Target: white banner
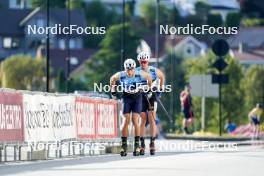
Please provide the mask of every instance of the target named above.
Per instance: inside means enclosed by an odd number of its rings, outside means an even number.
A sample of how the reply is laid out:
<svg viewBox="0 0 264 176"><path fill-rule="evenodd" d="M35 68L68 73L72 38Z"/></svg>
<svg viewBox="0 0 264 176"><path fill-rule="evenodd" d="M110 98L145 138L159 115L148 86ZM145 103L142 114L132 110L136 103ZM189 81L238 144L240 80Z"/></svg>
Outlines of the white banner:
<svg viewBox="0 0 264 176"><path fill-rule="evenodd" d="M74 113L75 97L73 96L56 96L46 95L48 96L40 95L35 95L23 94L24 114L24 133L25 141L29 142L38 141L53 141L67 139L72 138L76 138L76 133Z"/></svg>

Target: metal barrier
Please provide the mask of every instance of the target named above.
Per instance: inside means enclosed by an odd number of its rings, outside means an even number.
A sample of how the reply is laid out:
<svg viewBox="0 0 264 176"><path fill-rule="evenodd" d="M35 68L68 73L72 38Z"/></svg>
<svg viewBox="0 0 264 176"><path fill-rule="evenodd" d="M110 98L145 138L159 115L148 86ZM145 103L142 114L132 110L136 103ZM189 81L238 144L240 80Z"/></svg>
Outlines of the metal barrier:
<svg viewBox="0 0 264 176"><path fill-rule="evenodd" d="M102 154L106 151L99 153L92 148L88 148L85 144L101 144L108 147L115 146L120 143L118 136L120 135L119 128L119 120L120 102L108 99L104 97L90 97L85 95L73 94L64 94L26 91L2 88L0 90L0 162L15 161L43 159L59 158L64 157ZM36 150L36 145L43 144L44 150ZM83 101L78 110L75 103L79 101ZM77 135L79 121L82 125L79 131L81 135ZM54 120L48 126L46 120ZM43 135L45 131L54 136ZM63 144L68 144L67 149L63 148ZM95 130L95 135L91 135L93 131L93 127ZM54 150L53 148L54 142L56 146ZM91 126L90 121L95 123ZM79 116L77 120L77 110ZM70 105L67 108L65 104ZM33 123L32 119L37 121ZM85 146L80 148L80 145ZM91 133L85 133L88 131ZM31 140L35 142L33 144ZM55 119L57 123L54 122Z"/></svg>

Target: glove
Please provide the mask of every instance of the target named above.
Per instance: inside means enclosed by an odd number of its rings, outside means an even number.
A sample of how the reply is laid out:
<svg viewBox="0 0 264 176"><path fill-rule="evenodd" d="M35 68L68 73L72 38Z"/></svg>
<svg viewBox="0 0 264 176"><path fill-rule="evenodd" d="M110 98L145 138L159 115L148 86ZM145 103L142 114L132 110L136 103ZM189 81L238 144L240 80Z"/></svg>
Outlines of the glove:
<svg viewBox="0 0 264 176"><path fill-rule="evenodd" d="M113 100L114 98L116 101L117 97L117 93L115 92L111 92L111 96Z"/></svg>
<svg viewBox="0 0 264 176"><path fill-rule="evenodd" d="M147 98L150 99L152 96L152 92L150 90L147 94Z"/></svg>
<svg viewBox="0 0 264 176"><path fill-rule="evenodd" d="M157 91L156 94L157 97L160 98L162 93L162 92Z"/></svg>

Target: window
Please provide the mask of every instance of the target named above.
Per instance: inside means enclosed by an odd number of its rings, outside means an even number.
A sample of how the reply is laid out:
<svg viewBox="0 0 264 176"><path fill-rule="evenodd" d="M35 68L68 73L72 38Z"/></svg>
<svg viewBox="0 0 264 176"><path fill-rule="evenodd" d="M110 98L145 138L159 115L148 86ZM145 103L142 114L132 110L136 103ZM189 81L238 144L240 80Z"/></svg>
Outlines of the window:
<svg viewBox="0 0 264 176"><path fill-rule="evenodd" d="M13 38L12 41L12 48L18 48L19 46L19 40L17 38Z"/></svg>
<svg viewBox="0 0 264 176"><path fill-rule="evenodd" d="M3 48L11 48L12 46L12 41L11 37L6 37L4 38L3 39Z"/></svg>
<svg viewBox="0 0 264 176"><path fill-rule="evenodd" d="M36 22L37 27L44 27L44 19L42 18L38 18Z"/></svg>
<svg viewBox="0 0 264 176"><path fill-rule="evenodd" d="M69 48L72 49L76 48L76 41L74 39L70 39L69 42Z"/></svg>
<svg viewBox="0 0 264 176"><path fill-rule="evenodd" d="M70 64L73 65L77 65L79 62L77 58L75 57L70 57Z"/></svg>
<svg viewBox="0 0 264 176"><path fill-rule="evenodd" d="M59 48L61 49L65 49L66 47L65 40L63 39L59 39L58 44Z"/></svg>
<svg viewBox="0 0 264 176"><path fill-rule="evenodd" d="M195 52L195 47L192 43L188 43L187 45L186 43L185 50L185 55L188 57L194 56Z"/></svg>
<svg viewBox="0 0 264 176"><path fill-rule="evenodd" d="M19 46L19 39L18 38L4 37L3 40L3 48L9 49L10 48L18 48Z"/></svg>

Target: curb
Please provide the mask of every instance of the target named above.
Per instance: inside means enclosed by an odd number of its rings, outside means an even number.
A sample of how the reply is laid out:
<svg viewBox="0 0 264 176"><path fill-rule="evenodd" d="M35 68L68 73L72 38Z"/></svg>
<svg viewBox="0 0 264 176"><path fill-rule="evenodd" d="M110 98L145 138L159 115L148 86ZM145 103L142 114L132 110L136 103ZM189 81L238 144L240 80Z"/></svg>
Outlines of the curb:
<svg viewBox="0 0 264 176"><path fill-rule="evenodd" d="M187 136L188 135L184 136L170 135L165 135L165 139L169 139L182 140L189 140L206 141L231 141L229 142L238 141L249 141L252 139L248 137L219 137L221 136L217 137L215 135L215 137L199 136L191 136L193 135Z"/></svg>

